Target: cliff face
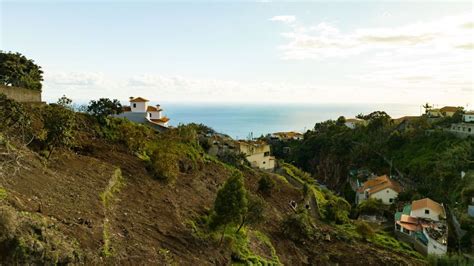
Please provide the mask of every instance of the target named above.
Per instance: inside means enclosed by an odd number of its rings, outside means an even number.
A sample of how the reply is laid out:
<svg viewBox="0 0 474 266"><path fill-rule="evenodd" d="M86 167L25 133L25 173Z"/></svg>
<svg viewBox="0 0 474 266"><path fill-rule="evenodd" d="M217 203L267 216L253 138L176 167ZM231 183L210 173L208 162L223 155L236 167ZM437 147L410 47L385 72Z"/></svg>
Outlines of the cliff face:
<svg viewBox="0 0 474 266"><path fill-rule="evenodd" d="M258 183L261 177L269 174L246 167L238 168L243 173L247 190L262 197L265 203L263 222L253 227L246 227L237 235L234 229L227 232L223 242L219 244L220 232L212 232L207 229L206 220L212 208L217 191L228 178L234 168L204 154L199 154L197 167L191 167L181 164L177 177L167 183L150 176L148 166L141 156L131 153L126 146L84 134L75 140L81 144L71 150L58 150L48 161L30 149L9 141L4 135L0 139L0 218L0 260L9 263L40 263L133 264L224 265L234 263L261 263L294 265L335 263L346 264L420 264L419 260L404 253L397 253L352 236L341 227L337 227L317 219L312 220L313 237L295 242L282 232L282 224L285 218L295 212L289 207L289 201L295 201L300 206L305 204L302 188L291 184L284 177L270 174L275 183L272 192L263 195L258 192Z"/></svg>

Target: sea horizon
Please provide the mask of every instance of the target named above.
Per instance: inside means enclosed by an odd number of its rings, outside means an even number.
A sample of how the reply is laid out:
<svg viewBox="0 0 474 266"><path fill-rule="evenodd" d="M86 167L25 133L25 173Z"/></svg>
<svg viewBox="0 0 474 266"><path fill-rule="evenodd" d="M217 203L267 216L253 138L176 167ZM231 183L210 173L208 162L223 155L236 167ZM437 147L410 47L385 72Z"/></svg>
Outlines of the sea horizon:
<svg viewBox="0 0 474 266"><path fill-rule="evenodd" d="M168 102L161 105L164 111L164 115L170 118L170 126L178 126L179 124L200 123L210 127L220 133L226 134L235 139L245 139L251 137L257 137L264 135L282 131L294 131L303 133L314 128L314 124L331 119L335 121L338 117L353 118L359 114L368 114L374 111L384 111L393 118L397 118L405 116L421 115L423 111L421 104L377 103L306 103L302 104L294 103L206 103L178 103Z"/></svg>

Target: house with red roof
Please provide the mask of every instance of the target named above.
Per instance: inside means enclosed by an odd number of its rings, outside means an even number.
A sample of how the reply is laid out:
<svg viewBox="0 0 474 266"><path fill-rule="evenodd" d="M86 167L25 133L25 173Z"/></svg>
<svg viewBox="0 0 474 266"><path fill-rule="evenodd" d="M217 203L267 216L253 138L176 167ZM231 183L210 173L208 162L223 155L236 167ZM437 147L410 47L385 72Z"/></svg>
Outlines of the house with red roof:
<svg viewBox="0 0 474 266"><path fill-rule="evenodd" d="M416 250L425 255L431 254L442 255L446 253L447 251L448 229L446 221L446 212L444 206L428 198L423 198L425 199L416 200L404 207L402 211L395 213L395 233L398 239L411 244Z"/></svg>
<svg viewBox="0 0 474 266"><path fill-rule="evenodd" d="M395 199L402 190L402 188L400 184L386 175L382 175L368 180L359 187L356 192L356 203L359 204L364 201L370 198L379 199L385 204L389 205L393 203Z"/></svg>
<svg viewBox="0 0 474 266"><path fill-rule="evenodd" d="M123 112L115 116L118 117L125 118L131 121L138 123L146 124L160 130L168 128L168 122L170 119L162 114L163 110L159 104L154 106L149 105L149 100L141 97L130 97L129 101L130 105L123 107Z"/></svg>

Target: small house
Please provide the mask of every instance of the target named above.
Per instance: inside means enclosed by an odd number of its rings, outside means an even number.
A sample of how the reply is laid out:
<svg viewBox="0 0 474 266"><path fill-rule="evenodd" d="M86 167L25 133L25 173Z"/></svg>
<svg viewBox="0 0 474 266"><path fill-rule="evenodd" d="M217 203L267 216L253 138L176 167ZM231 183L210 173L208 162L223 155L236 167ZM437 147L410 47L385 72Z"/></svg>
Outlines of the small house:
<svg viewBox="0 0 474 266"><path fill-rule="evenodd" d="M273 170L275 167L275 157L270 155L270 145L262 141L244 141L242 140L237 142L238 150L242 153L246 155L246 159L250 162L251 166L254 167L266 170Z"/></svg>
<svg viewBox="0 0 474 266"><path fill-rule="evenodd" d="M401 185L396 181L385 175L369 179L365 182L357 189L356 194L356 203L359 204L363 201L369 199L369 198L380 199L383 203L388 205L393 203L395 199L402 190Z"/></svg>
<svg viewBox="0 0 474 266"><path fill-rule="evenodd" d="M139 123L146 124L155 128L159 130L168 129L168 121L171 120L162 114L163 109L158 105L153 106L148 104L150 101L141 97L130 97L129 101L130 105L123 107L123 112L115 117L125 118L133 122Z"/></svg>

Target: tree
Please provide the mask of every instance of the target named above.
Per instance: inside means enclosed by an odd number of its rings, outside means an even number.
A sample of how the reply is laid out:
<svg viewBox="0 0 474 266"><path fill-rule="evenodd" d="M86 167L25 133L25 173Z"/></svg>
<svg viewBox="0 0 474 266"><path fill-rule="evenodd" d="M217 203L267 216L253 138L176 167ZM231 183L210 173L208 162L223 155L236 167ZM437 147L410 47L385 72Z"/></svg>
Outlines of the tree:
<svg viewBox="0 0 474 266"><path fill-rule="evenodd" d="M359 214L378 215L382 215L386 207L380 199L369 198L361 203L357 208Z"/></svg>
<svg viewBox="0 0 474 266"><path fill-rule="evenodd" d="M7 86L12 86L41 91L43 78L43 72L40 66L36 65L33 60L27 58L19 53L15 53L0 51L0 83Z"/></svg>
<svg viewBox="0 0 474 266"><path fill-rule="evenodd" d="M121 113L122 111L122 105L117 99L111 100L107 98L100 98L100 99L96 101L94 100L90 101L90 102L87 108L87 112L101 120L105 119L108 116Z"/></svg>
<svg viewBox="0 0 474 266"><path fill-rule="evenodd" d="M264 201L259 197L249 193L247 194L248 206L245 212L242 216L241 222L236 232L237 233L239 232L244 225L254 225L260 223L264 218Z"/></svg>
<svg viewBox="0 0 474 266"><path fill-rule="evenodd" d="M53 151L57 147L69 147L73 142L73 129L75 125L74 112L59 105L50 105L45 107L44 112L43 118L44 128L47 132L44 141L49 151L46 159L49 159Z"/></svg>
<svg viewBox="0 0 474 266"><path fill-rule="evenodd" d="M72 100L64 95L62 97L58 99L57 104L65 108L72 110Z"/></svg>
<svg viewBox="0 0 474 266"><path fill-rule="evenodd" d="M242 174L236 170L218 192L214 204L214 212L211 217L210 228L214 229L224 226L220 242L221 244L222 242L226 228L229 225L236 224L242 221L244 215L247 211L247 200L246 195L247 193L244 187L244 183Z"/></svg>

